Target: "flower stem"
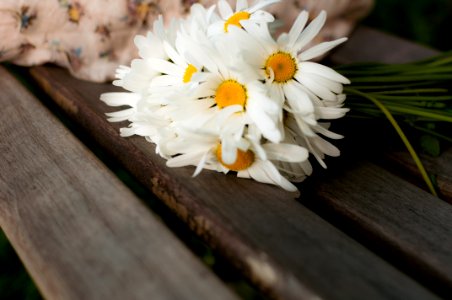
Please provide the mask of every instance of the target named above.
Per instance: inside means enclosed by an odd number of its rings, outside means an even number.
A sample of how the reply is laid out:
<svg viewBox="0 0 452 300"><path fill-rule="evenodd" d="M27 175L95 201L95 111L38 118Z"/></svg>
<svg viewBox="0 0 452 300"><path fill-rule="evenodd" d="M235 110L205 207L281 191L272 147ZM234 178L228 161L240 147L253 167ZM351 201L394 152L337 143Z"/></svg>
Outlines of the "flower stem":
<svg viewBox="0 0 452 300"><path fill-rule="evenodd" d="M422 177L431 193L435 196L438 196L433 184L422 163L419 157L410 142L401 128L388 109L378 100L374 97L370 95L361 92L355 89L347 88L347 92L364 97L372 102L381 110L392 125L396 131L406 147L420 172Z"/></svg>

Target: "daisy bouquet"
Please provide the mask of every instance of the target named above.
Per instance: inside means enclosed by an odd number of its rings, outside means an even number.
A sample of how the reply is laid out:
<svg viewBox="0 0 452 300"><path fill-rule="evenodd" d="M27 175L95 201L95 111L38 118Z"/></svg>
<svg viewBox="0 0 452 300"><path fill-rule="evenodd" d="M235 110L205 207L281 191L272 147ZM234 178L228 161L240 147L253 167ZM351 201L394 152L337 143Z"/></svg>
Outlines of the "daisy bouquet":
<svg viewBox="0 0 452 300"><path fill-rule="evenodd" d="M237 176L277 185L289 191L298 190L292 182L299 182L312 173L312 166L308 158L312 157L325 168L324 156L339 156L340 150L326 139L339 139L343 137L329 130L331 120L343 117L350 109L342 107L345 100L344 85L349 85L351 81L331 68L313 61L348 39L344 38L313 45L313 41L326 22L326 13L322 12L311 21L307 12L301 11L289 32L280 34L275 40L271 32L275 23L274 17L264 9L279 0L260 0L249 6L246 0L238 0L234 11L225 0L220 0L216 6L205 8L199 4L192 5L188 18L173 21L168 27L164 27L162 18L157 19L147 36L136 36L135 41L140 56L128 66L119 66L114 84L128 91L102 94L100 99L111 106L125 106L129 108L108 114L110 122L128 121L130 126L120 129L121 136L140 135L156 145L156 152L167 161L169 167L194 166L194 176L207 169L225 173L235 172ZM355 97L366 98L362 85L356 88L350 87L348 91ZM356 68L350 67L340 71L354 77ZM363 113L369 112L364 106Z"/></svg>

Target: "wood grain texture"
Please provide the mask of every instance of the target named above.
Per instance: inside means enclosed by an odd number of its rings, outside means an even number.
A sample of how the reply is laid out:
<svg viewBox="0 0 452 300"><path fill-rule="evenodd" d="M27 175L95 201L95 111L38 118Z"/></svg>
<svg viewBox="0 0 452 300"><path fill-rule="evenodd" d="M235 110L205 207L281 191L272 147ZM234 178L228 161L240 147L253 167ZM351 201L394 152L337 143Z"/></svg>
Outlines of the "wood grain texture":
<svg viewBox="0 0 452 300"><path fill-rule="evenodd" d="M452 205L452 149L447 149L438 157L433 157L425 155L420 155L422 161L428 172L434 176L440 193L440 197ZM388 153L387 157L393 165L400 169L405 170L411 174L414 182L422 185L423 183L422 178L417 167L410 156L405 152L395 151L391 153Z"/></svg>
<svg viewBox="0 0 452 300"><path fill-rule="evenodd" d="M334 166L334 170L327 172L321 176L316 176L310 180L307 187L308 193L315 193L315 199L311 197L305 197L300 200L316 211L333 216L333 222L353 233L354 237L366 243L370 248L384 256L407 272L445 297L452 291L452 228L452 206L416 188L408 188L410 184L385 170L370 163L344 161L344 163Z"/></svg>
<svg viewBox="0 0 452 300"><path fill-rule="evenodd" d="M112 174L33 97L4 68L0 67L1 110L0 117L0 225L16 250L39 287L44 297L49 299L237 299L153 214Z"/></svg>
<svg viewBox="0 0 452 300"><path fill-rule="evenodd" d="M207 171L196 178L191 178L192 168L166 168L164 160L155 155L153 145L138 137L121 138L117 135L120 124L110 124L105 119L104 113L113 110L98 100L100 93L113 90L110 85L101 85L78 81L70 77L64 70L47 67L37 67L32 70L33 76L57 103L94 138L134 174L184 220L192 229L226 257L256 284L275 298L288 299L313 298L344 299L422 299L435 297L415 282L320 218L295 200L293 194L287 193L276 187ZM406 183L400 187L402 192L406 189L419 190ZM360 184L365 187L369 182L363 180ZM420 196L412 202L424 197L421 190Z"/></svg>

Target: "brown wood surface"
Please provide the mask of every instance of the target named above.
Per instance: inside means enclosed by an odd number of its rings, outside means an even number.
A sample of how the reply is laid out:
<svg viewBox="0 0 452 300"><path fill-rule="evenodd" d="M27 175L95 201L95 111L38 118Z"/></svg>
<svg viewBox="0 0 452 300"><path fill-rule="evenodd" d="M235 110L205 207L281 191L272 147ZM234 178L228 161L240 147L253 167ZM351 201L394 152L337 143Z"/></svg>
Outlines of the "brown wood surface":
<svg viewBox="0 0 452 300"><path fill-rule="evenodd" d="M119 124L111 124L105 121L104 112L115 110L106 106L98 100L99 94L114 89L109 85L101 85L78 81L72 78L64 70L48 67L39 67L32 70L32 75L66 113L122 163L171 208L195 231L239 268L264 290L276 297L288 299L297 299L301 297L318 296L330 299L382 299L386 298L409 299L434 297L414 281L317 216L303 205L293 199L293 194L287 193L276 187L211 172L204 172L196 179L191 178L192 168L169 169L165 167L164 161L154 154L154 146L138 137L124 139L118 136ZM450 240L447 235L452 227L452 215L448 209L437 205L438 201L427 193L371 163L357 162L351 169L361 175L357 178L352 176L317 182L319 191L302 191L301 203L306 202L304 194L314 197L319 197L321 205L333 208L350 195L354 195L346 209L335 211L348 220L363 220L362 216L370 216L362 226L368 237L385 244L391 250L407 255L414 266L411 271L422 272L427 268L428 278L441 279L441 288L434 286L439 292L450 289L451 273ZM339 197L326 193L328 186L338 179L349 189L345 192L341 192ZM415 232L403 223L406 219L418 222ZM383 188L397 186L384 193L376 193L372 186ZM368 201L374 202L374 206L367 207ZM432 242L422 246L422 241ZM392 240L401 240L397 245ZM430 279L423 282L429 285Z"/></svg>
<svg viewBox="0 0 452 300"><path fill-rule="evenodd" d="M425 155L421 155L420 157L427 171L434 176L440 193L440 197L451 204L452 204L452 149L447 149L438 157L433 157ZM423 184L421 176L417 167L410 156L406 152L394 151L386 155L392 164L393 164L399 169L409 172L413 176L413 180L419 184Z"/></svg>
<svg viewBox="0 0 452 300"><path fill-rule="evenodd" d="M139 200L66 129L22 86L0 65L0 104L2 108L0 112L0 225L23 261L44 296L49 299L237 299L233 295Z"/></svg>

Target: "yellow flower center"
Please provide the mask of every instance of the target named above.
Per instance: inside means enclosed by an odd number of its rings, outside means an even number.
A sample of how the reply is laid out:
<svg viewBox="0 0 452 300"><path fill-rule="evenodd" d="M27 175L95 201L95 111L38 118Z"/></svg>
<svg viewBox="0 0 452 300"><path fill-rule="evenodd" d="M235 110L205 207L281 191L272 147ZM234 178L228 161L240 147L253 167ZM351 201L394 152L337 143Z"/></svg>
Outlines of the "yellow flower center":
<svg viewBox="0 0 452 300"><path fill-rule="evenodd" d="M237 156L236 161L232 164L225 164L222 160L222 153L221 144L217 147L216 151L216 155L219 162L225 167L230 170L235 171L239 171L247 169L253 164L255 160L255 156L253 152L249 150L245 152L239 149L237 149Z"/></svg>
<svg viewBox="0 0 452 300"><path fill-rule="evenodd" d="M68 13L70 21L77 23L78 23L81 17L81 10L79 6L79 5L75 4L77 5L70 5L69 8Z"/></svg>
<svg viewBox="0 0 452 300"><path fill-rule="evenodd" d="M241 11L234 14L230 17L227 20L224 25L224 32L228 32L228 26L230 25L234 25L240 27L242 27L240 23L241 20L246 20L250 18L250 13L243 11Z"/></svg>
<svg viewBox="0 0 452 300"><path fill-rule="evenodd" d="M186 83L190 82L191 79L194 73L196 73L198 71L196 67L191 64L189 64L186 69L183 76L183 82Z"/></svg>
<svg viewBox="0 0 452 300"><path fill-rule="evenodd" d="M244 108L246 103L247 97L246 88L241 84L234 80L226 80L221 83L217 89L215 95L215 100L217 105L220 109L227 106L236 105L240 105Z"/></svg>
<svg viewBox="0 0 452 300"><path fill-rule="evenodd" d="M297 71L297 67L295 59L289 54L284 52L278 52L269 56L265 64L265 70L267 75L270 76L270 69L272 69L274 74L274 81L281 83L287 82L288 80L292 79Z"/></svg>
<svg viewBox="0 0 452 300"><path fill-rule="evenodd" d="M136 12L140 20L144 20L148 14L150 9L150 5L147 3L143 2L139 4L136 9Z"/></svg>

